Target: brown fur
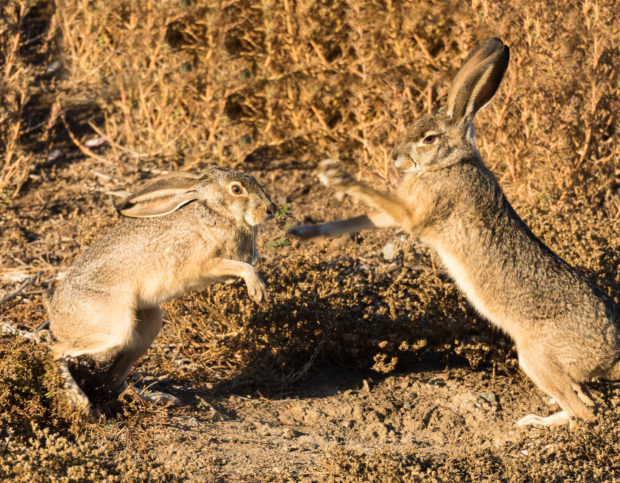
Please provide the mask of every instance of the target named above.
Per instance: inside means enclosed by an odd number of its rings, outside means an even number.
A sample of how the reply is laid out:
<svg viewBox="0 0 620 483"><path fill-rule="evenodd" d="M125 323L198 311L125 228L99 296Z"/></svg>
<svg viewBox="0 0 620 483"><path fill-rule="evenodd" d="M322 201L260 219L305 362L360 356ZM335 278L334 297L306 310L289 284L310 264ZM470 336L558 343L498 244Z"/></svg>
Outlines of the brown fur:
<svg viewBox="0 0 620 483"><path fill-rule="evenodd" d="M592 402L581 390L580 384L594 377L617 378L620 374L620 310L611 299L555 254L529 230L506 199L496 179L483 163L473 141L473 117L492 97L499 86L508 61L508 48L497 39L490 39L477 46L465 61L451 86L446 107L437 113L420 119L410 128L406 138L394 151L396 166L403 174L402 181L393 193L385 194L355 180L335 161L322 162L320 177L325 184L356 197L435 249L457 284L480 313L505 331L515 340L521 366L537 385L557 401L563 411L547 418L531 415L520 420L518 425L537 424L545 425L569 423L571 416L593 421L593 413L588 407ZM364 217L293 229L293 233L304 238L389 225L371 222L379 216L374 212Z"/></svg>
<svg viewBox="0 0 620 483"><path fill-rule="evenodd" d="M88 401L68 372L66 358L87 355L106 361L113 360L105 382L109 390L123 390L127 373L135 362L149 347L162 326L161 302L233 277L245 279L249 295L258 303L266 299L265 285L251 264L256 260L255 227L275 214L275 206L255 180L248 175L222 168L211 168L199 176L180 174L156 180L139 193L127 199L118 210L122 213L126 211L138 219L126 221L112 230L77 259L53 294L48 307L51 332L57 340L52 348L74 405L88 407ZM232 193L235 185L241 193Z"/></svg>

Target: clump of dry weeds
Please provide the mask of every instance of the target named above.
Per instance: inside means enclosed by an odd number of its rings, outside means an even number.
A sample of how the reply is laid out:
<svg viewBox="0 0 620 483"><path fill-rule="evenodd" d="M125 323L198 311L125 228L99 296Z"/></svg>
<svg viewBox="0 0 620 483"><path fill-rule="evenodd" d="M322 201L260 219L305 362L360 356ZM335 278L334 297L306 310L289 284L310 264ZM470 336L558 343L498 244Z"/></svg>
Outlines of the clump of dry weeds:
<svg viewBox="0 0 620 483"><path fill-rule="evenodd" d="M390 183L390 153L410 120L437 107L464 55L481 38L497 34L512 48L512 61L498 99L479 117L480 151L508 191L521 199L544 204L580 197L617 217L618 211L619 145L614 135L619 107L617 10L613 0L553 2L541 1L507 4L490 0L413 2L339 0L335 2L245 0L174 2L126 2L122 1L64 2L22 0L5 5L0 40L4 60L1 135L5 145L1 182L14 195L34 167L31 145L36 138L39 148L51 152L55 144L71 140L85 154L101 159L84 141L96 133L109 148L104 156L124 172L155 160L166 168L192 169L211 162L235 167L259 162L276 165L283 159L310 166L328 154L358 163L364 177L377 175ZM36 20L41 24L34 33L24 26Z"/></svg>
<svg viewBox="0 0 620 483"><path fill-rule="evenodd" d="M84 432L74 437L68 437L33 423L31 427L31 436L27 438L19 435L5 437L0 446L0 477L7 480L25 482L40 481L165 481L183 479L187 475L182 467L170 468L154 462L150 457L136 457L135 453L119 451L119 445L104 439L98 440L96 434Z"/></svg>
<svg viewBox="0 0 620 483"><path fill-rule="evenodd" d="M181 478L185 475L185 469L174 464L166 465L155 462L153 456L144 456L134 449L143 447L152 434L144 424L145 410L139 402L125 400L124 404L108 402L104 412L87 418L81 417L65 405L57 372L45 346L16 338L10 341L0 339L0 478L15 481L39 481L53 479L77 480L136 481ZM135 450L121 451L129 446ZM153 410L148 410L149 416L153 417ZM117 419L122 414L122 423Z"/></svg>

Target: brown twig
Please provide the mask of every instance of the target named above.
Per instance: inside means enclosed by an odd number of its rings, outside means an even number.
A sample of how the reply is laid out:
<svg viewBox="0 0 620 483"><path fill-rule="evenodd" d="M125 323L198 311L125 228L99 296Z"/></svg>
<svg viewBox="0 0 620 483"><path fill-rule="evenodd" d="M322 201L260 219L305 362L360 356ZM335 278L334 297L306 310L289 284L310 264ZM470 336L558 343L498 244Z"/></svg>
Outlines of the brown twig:
<svg viewBox="0 0 620 483"><path fill-rule="evenodd" d="M25 288L26 287L31 284L36 280L37 276L32 277L26 280L14 291L0 299L0 305L11 300L19 295Z"/></svg>
<svg viewBox="0 0 620 483"><path fill-rule="evenodd" d="M333 327L333 319L330 324L322 338L317 345L311 356L301 369L299 371L291 373L286 379L288 383L292 383L296 382L304 376L313 364L330 334Z"/></svg>

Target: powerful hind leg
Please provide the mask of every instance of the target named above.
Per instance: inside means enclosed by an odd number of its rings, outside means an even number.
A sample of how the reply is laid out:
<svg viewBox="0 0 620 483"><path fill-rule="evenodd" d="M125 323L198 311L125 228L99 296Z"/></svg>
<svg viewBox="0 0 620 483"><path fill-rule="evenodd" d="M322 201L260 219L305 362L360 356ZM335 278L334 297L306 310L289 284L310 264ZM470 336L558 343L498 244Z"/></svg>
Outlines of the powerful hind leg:
<svg viewBox="0 0 620 483"><path fill-rule="evenodd" d="M69 367L69 359L67 356L68 349L61 343L56 343L52 345L52 353L57 365L59 374L62 382L62 386L69 405L79 412L86 414L90 412L90 401L71 374Z"/></svg>
<svg viewBox="0 0 620 483"><path fill-rule="evenodd" d="M586 406L590 407L594 407L595 403L591 397L589 391L579 383L575 383L571 386L576 393L579 398Z"/></svg>
<svg viewBox="0 0 620 483"><path fill-rule="evenodd" d="M135 320L132 332L125 343L123 347L119 347L117 354L112 364L107 373L105 380L105 388L108 390L114 390L121 386L125 380L133 364L146 352L161 329L162 325L162 317L161 310L157 307L137 310L135 314Z"/></svg>
<svg viewBox="0 0 620 483"><path fill-rule="evenodd" d="M68 397L69 404L80 412L87 413L90 411L90 403L88 398L79 386L71 374L68 365L68 359L65 357L58 357L56 360L66 396Z"/></svg>
<svg viewBox="0 0 620 483"><path fill-rule="evenodd" d="M50 328L53 335L57 340L52 346L52 352L58 366L70 404L79 410L89 410L88 399L71 375L68 365L68 359L83 356L91 356L101 360L108 360L116 355L121 347L125 346L128 336L128 329L132 326L133 316L132 312L123 308L111 308L105 301L98 305L92 301L87 308L78 304L70 310L58 310L50 314Z"/></svg>
<svg viewBox="0 0 620 483"><path fill-rule="evenodd" d="M118 353L107 373L105 381L105 385L106 389L120 393L125 391L129 387L126 381L126 378L131 368L140 357L146 352L161 329L162 325L162 315L161 310L157 307L152 308L136 310L136 319L133 333L129 344ZM150 402L171 402L176 404L181 402L176 397L164 393L132 388L138 396Z"/></svg>
<svg viewBox="0 0 620 483"><path fill-rule="evenodd" d="M548 426L570 424L572 416L589 421L594 421L594 415L580 397L588 397L580 391L574 391L575 383L555 361L543 352L535 353L527 351L519 351L519 362L525 373L535 382L537 386L557 401L562 411L548 417L543 417L531 414L517 421L517 426L537 425Z"/></svg>

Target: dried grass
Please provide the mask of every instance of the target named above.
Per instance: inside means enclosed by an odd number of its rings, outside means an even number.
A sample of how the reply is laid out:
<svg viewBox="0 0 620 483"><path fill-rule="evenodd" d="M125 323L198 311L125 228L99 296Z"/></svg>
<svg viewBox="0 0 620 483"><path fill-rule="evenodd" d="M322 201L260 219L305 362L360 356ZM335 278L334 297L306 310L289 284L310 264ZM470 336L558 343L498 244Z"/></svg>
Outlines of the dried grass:
<svg viewBox="0 0 620 483"><path fill-rule="evenodd" d="M617 27L617 10L614 0L551 2L541 0L519 4L483 0L415 2L396 2L385 0L319 2L256 0L230 0L211 2L42 1L36 4L21 0L4 7L0 41L4 64L0 136L5 144L0 182L14 196L34 167L33 146L50 152L55 144L72 140L84 154L114 162L120 170L134 169L153 159L166 168L191 169L210 163L232 166L293 163L311 166L329 154L358 164L364 177L377 176L391 182L390 154L410 120L437 107L446 93L448 81L473 43L492 35L500 36L512 49L512 59L504 85L494 103L479 116L479 149L506 189L518 199L543 203L579 198L600 207L610 216L618 216L619 147L614 135L620 103L617 92L620 36ZM97 155L84 142L98 132L109 148ZM35 35L32 39L23 22L46 16ZM41 75L55 62L61 65L41 84Z"/></svg>

